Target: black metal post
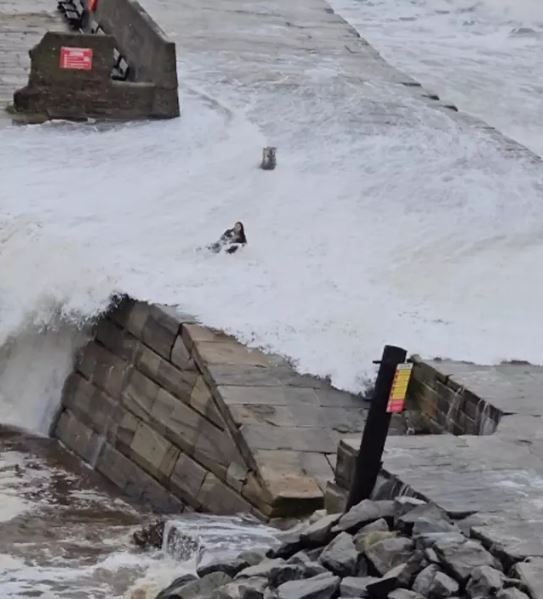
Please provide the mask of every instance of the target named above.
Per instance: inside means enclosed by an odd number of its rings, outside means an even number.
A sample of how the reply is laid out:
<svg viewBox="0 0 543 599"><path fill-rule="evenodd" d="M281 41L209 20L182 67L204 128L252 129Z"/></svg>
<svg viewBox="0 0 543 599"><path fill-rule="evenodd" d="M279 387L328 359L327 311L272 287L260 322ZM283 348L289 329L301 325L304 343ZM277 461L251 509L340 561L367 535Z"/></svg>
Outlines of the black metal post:
<svg viewBox="0 0 543 599"><path fill-rule="evenodd" d="M360 449L357 457L354 475L346 508L347 510L364 499L368 499L373 491L382 463L382 456L389 427L391 414L386 411L388 401L397 365L406 361L407 354L406 350L395 346L386 345L384 348L376 381L375 388L363 434Z"/></svg>

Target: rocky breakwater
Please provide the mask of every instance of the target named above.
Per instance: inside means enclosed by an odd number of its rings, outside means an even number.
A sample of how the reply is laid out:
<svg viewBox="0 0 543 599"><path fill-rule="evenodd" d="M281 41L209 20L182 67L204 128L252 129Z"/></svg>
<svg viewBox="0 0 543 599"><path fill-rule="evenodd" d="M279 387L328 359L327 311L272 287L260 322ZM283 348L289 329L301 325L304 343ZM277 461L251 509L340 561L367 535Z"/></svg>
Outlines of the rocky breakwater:
<svg viewBox="0 0 543 599"><path fill-rule="evenodd" d="M202 554L196 575L186 575L176 580L155 599L334 599L338 597L380 599L487 599L526 599L539 597L533 564L526 562L514 564L503 563L479 542L467 536L471 519L453 520L438 506L410 497L400 497L393 500L364 500L344 514L327 514L323 511L315 512L308 521L281 534L281 544L269 550L265 556L252 552L222 559Z"/></svg>

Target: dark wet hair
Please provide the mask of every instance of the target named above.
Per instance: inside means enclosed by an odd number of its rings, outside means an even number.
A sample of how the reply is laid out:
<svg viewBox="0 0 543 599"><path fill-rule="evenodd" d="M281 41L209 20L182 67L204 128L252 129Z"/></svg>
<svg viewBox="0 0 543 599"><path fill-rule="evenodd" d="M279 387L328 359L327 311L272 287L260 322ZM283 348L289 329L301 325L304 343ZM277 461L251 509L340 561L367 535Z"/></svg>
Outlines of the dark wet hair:
<svg viewBox="0 0 543 599"><path fill-rule="evenodd" d="M239 238L239 243L246 244L247 240L243 223L239 221L237 221L234 225L234 230L238 224L240 229Z"/></svg>

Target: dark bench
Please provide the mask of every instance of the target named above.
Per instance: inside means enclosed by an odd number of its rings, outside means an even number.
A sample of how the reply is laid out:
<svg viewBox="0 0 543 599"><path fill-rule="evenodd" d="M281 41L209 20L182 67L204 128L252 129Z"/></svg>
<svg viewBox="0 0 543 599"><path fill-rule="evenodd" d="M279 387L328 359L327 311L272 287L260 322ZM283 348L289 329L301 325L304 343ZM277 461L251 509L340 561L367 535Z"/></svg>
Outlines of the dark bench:
<svg viewBox="0 0 543 599"><path fill-rule="evenodd" d="M58 10L63 14L71 30L82 32L88 31L92 34L101 35L105 35L105 32L98 22L93 19L91 21L85 0L60 0L57 5ZM117 49L114 49L114 64L111 75L113 80L124 81L128 80L129 70L129 66L127 61L120 53Z"/></svg>

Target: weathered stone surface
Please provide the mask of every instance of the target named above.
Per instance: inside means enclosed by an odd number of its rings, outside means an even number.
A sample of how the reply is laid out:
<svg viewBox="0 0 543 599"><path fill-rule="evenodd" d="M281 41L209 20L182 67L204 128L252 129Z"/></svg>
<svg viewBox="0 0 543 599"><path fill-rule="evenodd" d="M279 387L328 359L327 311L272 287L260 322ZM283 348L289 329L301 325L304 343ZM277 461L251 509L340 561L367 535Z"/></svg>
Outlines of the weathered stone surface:
<svg viewBox="0 0 543 599"><path fill-rule="evenodd" d="M181 582L174 581L174 583L162 591L155 599L195 599L198 597L203 597L208 596L216 589L231 582L231 577L222 572L215 572L196 580L186 581L182 577Z"/></svg>
<svg viewBox="0 0 543 599"><path fill-rule="evenodd" d="M181 370L196 370L196 368L189 351L186 346L182 338L182 335L178 335L175 340L174 344L171 351L170 361Z"/></svg>
<svg viewBox="0 0 543 599"><path fill-rule="evenodd" d="M461 543L467 538L459 532L439 532L435 533L427 533L414 536L414 538L417 548L424 549L430 548L437 543Z"/></svg>
<svg viewBox="0 0 543 599"><path fill-rule="evenodd" d="M385 540L397 537L399 532L395 531L384 531L377 530L368 532L358 539L356 544L357 550L365 554L371 546L377 543L379 543Z"/></svg>
<svg viewBox="0 0 543 599"><path fill-rule="evenodd" d="M269 580L272 587L277 587L289 581L300 580L307 577L305 567L299 565L286 563L273 569L270 573Z"/></svg>
<svg viewBox="0 0 543 599"><path fill-rule="evenodd" d="M414 497L408 496L399 496L394 499L394 517L396 521L403 516L415 508L420 506L426 504L426 502L420 499Z"/></svg>
<svg viewBox="0 0 543 599"><path fill-rule="evenodd" d="M169 477L179 456L179 450L152 428L144 423L139 423L130 447L130 454L139 465L159 480L165 480Z"/></svg>
<svg viewBox="0 0 543 599"><path fill-rule="evenodd" d="M353 531L357 531L364 525L375 520L382 518L392 518L394 514L394 502L385 500L381 501L364 500L353 507L341 518L336 526L332 530L332 532Z"/></svg>
<svg viewBox="0 0 543 599"><path fill-rule="evenodd" d="M270 365L270 360L266 355L257 350L251 350L233 340L229 339L225 341L216 341L210 342L204 341L200 341L195 344L197 359L204 364L223 364L253 366L266 366Z"/></svg>
<svg viewBox="0 0 543 599"><path fill-rule="evenodd" d="M489 566L479 566L472 571L471 576L467 585L466 589L470 597L474 598L491 596L503 587L504 577L502 572Z"/></svg>
<svg viewBox="0 0 543 599"><path fill-rule="evenodd" d="M56 431L56 436L70 449L86 461L92 464L95 462L103 446L105 439L89 428L84 425L68 410L64 410L61 415L57 424Z"/></svg>
<svg viewBox="0 0 543 599"><path fill-rule="evenodd" d="M135 356L135 367L146 376L178 398L187 403L191 401L191 396L198 374L193 371L183 371L177 368L161 356L150 349L142 345Z"/></svg>
<svg viewBox="0 0 543 599"><path fill-rule="evenodd" d="M204 468L184 453L180 453L170 477L170 485L173 491L195 508L200 507L197 498L207 473Z"/></svg>
<svg viewBox="0 0 543 599"><path fill-rule="evenodd" d="M463 542L449 541L440 541L435 543L433 547L442 563L446 565L448 570L452 571L457 579L466 582L472 571L479 566L490 566L499 568L499 564L495 558L479 543L471 540L464 540Z"/></svg>
<svg viewBox="0 0 543 599"><path fill-rule="evenodd" d="M271 576L272 572L278 568L283 567L286 562L281 558L277 558L273 559L266 559L255 565L243 569L238 573L237 578L265 577L267 579Z"/></svg>
<svg viewBox="0 0 543 599"><path fill-rule="evenodd" d="M344 577L340 584L340 597L364 597L366 593L369 584L377 581L378 577L366 576L361 577Z"/></svg>
<svg viewBox="0 0 543 599"><path fill-rule="evenodd" d="M422 596L415 592L404 588L396 589L388 594L387 599L424 599Z"/></svg>
<svg viewBox="0 0 543 599"><path fill-rule="evenodd" d="M396 566L407 562L412 555L415 548L412 540L402 537L393 537L378 542L371 545L366 551L366 556L380 575L384 575Z"/></svg>
<svg viewBox="0 0 543 599"><path fill-rule="evenodd" d="M340 578L327 574L323 574L307 579L296 581L286 582L277 589L278 599L332 599L336 593L339 586Z"/></svg>
<svg viewBox="0 0 543 599"><path fill-rule="evenodd" d="M397 576L397 568L394 569L375 581L368 584L367 591L370 597L374 597L376 599L385 599L391 591L395 589L398 585Z"/></svg>
<svg viewBox="0 0 543 599"><path fill-rule="evenodd" d="M253 577L251 578L247 578L239 579L239 587L240 599L263 599L264 595L264 591L268 583L267 578L261 577Z"/></svg>
<svg viewBox="0 0 543 599"><path fill-rule="evenodd" d="M153 312L153 307L151 307L149 315L140 336L142 342L166 360L170 360L171 353L177 334L175 324L172 328L170 319L165 319Z"/></svg>
<svg viewBox="0 0 543 599"><path fill-rule="evenodd" d="M158 385L133 368L127 376L127 383L122 393L121 398L122 405L132 412L137 417L144 420L148 420L151 411L156 398L160 389Z"/></svg>
<svg viewBox="0 0 543 599"><path fill-rule="evenodd" d="M513 587L508 588L500 590L496 595L496 599L531 599L525 593Z"/></svg>
<svg viewBox="0 0 543 599"><path fill-rule="evenodd" d="M307 427L277 427L265 424L242 425L240 430L248 445L255 450L288 450L305 452L330 453L337 447L339 436L337 432L325 428L315 429Z"/></svg>
<svg viewBox="0 0 543 599"><path fill-rule="evenodd" d="M514 568L514 571L518 576L527 590L531 595L533 599L543 599L543 558L535 558L524 562L516 564Z"/></svg>
<svg viewBox="0 0 543 599"><path fill-rule="evenodd" d="M142 469L138 467L135 463L109 445L105 444L96 464L96 469L117 485L129 496L149 504L156 510L165 513L181 513L184 508L183 503L171 494L161 485Z"/></svg>
<svg viewBox="0 0 543 599"><path fill-rule="evenodd" d="M347 533L341 533L328 544L322 553L319 559L320 563L333 572L341 577L352 576L356 573L358 554L354 545L352 536Z"/></svg>
<svg viewBox="0 0 543 599"><path fill-rule="evenodd" d="M226 426L224 421L218 410L212 395L203 377L198 376L191 393L189 403L194 409L207 418L217 426L223 430Z"/></svg>
<svg viewBox="0 0 543 599"><path fill-rule="evenodd" d="M231 489L210 472L206 476L197 497L200 504L206 506L209 511L218 514L231 514L252 512L252 506L237 493Z"/></svg>
<svg viewBox="0 0 543 599"><path fill-rule="evenodd" d="M459 590L459 586L457 582L445 574L435 565L430 565L421 572L417 577L413 585L413 590L430 599L444 599L455 596Z"/></svg>
<svg viewBox="0 0 543 599"><path fill-rule="evenodd" d="M323 517L306 528L301 534L301 538L305 543L319 545L323 545L328 542L330 535L331 529L338 521L342 514L331 514Z"/></svg>
<svg viewBox="0 0 543 599"><path fill-rule="evenodd" d="M240 571L249 566L248 562L240 556L221 556L211 552L209 553L204 553L198 561L197 568L197 573L199 577L203 577L214 572L222 572L227 574L231 577L234 577Z"/></svg>
<svg viewBox="0 0 543 599"><path fill-rule="evenodd" d="M429 526L431 522L440 523L450 521L445 511L436 505L434 504L423 504L408 511L397 519L397 523L399 528L407 532L411 533L415 523L419 521L424 522ZM427 532L442 532L442 530L427 530Z"/></svg>

